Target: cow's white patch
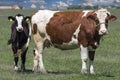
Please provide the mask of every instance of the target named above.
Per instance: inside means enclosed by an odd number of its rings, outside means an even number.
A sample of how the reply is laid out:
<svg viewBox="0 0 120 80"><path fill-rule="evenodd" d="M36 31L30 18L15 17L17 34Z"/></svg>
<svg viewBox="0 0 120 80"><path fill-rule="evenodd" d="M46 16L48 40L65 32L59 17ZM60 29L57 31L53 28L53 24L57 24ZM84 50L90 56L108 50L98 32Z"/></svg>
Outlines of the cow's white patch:
<svg viewBox="0 0 120 80"><path fill-rule="evenodd" d="M27 43L26 42L25 47L28 47L29 46L30 38L28 36Z"/></svg>
<svg viewBox="0 0 120 80"><path fill-rule="evenodd" d="M107 14L111 15L110 14L109 10L108 12L107 9L102 9L104 8L98 10L95 12L97 15L98 20L99 19L100 26L99 35L107 34L108 33L105 23L106 23L105 20L108 15Z"/></svg>
<svg viewBox="0 0 120 80"><path fill-rule="evenodd" d="M88 73L87 72L87 65L86 64L88 56L88 48L87 47L83 47L83 45L80 45L81 50L81 54L82 64L82 68L81 72L84 74Z"/></svg>
<svg viewBox="0 0 120 80"><path fill-rule="evenodd" d="M40 10L32 16L32 22L31 20L32 24L37 24L38 29L40 33L42 33L46 34L46 26L47 24L56 12L60 12L58 11L44 10ZM47 36L48 40L50 40L49 36L46 35L44 36Z"/></svg>
<svg viewBox="0 0 120 80"><path fill-rule="evenodd" d="M22 31L23 29L22 24L23 16L16 16L17 24L18 24L16 28L18 32L19 31Z"/></svg>
<svg viewBox="0 0 120 80"><path fill-rule="evenodd" d="M80 45L81 51L81 59L82 59L86 60L88 57L88 48L87 47L83 47L83 45Z"/></svg>
<svg viewBox="0 0 120 80"><path fill-rule="evenodd" d="M81 17L85 17L88 13L89 12L93 10L84 10L83 13L84 11L84 15Z"/></svg>
<svg viewBox="0 0 120 80"><path fill-rule="evenodd" d="M65 43L70 45L71 44L76 44L77 46L78 42L78 35L80 31L80 29L81 23L73 34L71 41L69 43Z"/></svg>
<svg viewBox="0 0 120 80"><path fill-rule="evenodd" d="M31 26L32 25L29 25L29 35L30 37L32 33Z"/></svg>
<svg viewBox="0 0 120 80"><path fill-rule="evenodd" d="M80 31L81 24L79 24L78 28L76 30L73 34L73 38L75 35L77 39L78 38L78 34Z"/></svg>
<svg viewBox="0 0 120 80"><path fill-rule="evenodd" d="M27 40L27 42L24 47L25 48L27 48L29 46L31 33L31 26L29 24L29 36Z"/></svg>
<svg viewBox="0 0 120 80"><path fill-rule="evenodd" d="M18 71L18 67L16 65L14 68L15 71Z"/></svg>
<svg viewBox="0 0 120 80"><path fill-rule="evenodd" d="M95 74L94 70L93 61L90 61L90 67L89 65L90 73L91 74Z"/></svg>

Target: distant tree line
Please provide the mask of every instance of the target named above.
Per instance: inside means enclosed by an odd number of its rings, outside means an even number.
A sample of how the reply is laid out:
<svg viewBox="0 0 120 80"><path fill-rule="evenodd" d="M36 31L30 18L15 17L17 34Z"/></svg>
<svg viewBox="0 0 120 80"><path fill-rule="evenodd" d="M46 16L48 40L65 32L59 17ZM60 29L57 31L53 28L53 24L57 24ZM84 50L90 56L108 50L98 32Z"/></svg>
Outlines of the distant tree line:
<svg viewBox="0 0 120 80"><path fill-rule="evenodd" d="M67 7L68 10L75 9L98 9L99 7L112 8L120 9L120 6L113 6L115 5L106 6L102 5L104 6L97 6L99 5L93 6L87 6L75 5L69 5L71 6Z"/></svg>

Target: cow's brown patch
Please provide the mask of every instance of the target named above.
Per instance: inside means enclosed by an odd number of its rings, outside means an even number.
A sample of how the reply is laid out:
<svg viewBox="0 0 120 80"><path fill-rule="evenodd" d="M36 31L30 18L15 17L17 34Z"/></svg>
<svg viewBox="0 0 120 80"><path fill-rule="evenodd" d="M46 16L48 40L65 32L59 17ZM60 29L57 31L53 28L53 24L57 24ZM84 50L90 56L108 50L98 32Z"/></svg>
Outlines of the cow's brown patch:
<svg viewBox="0 0 120 80"><path fill-rule="evenodd" d="M73 34L77 28L78 28L80 23L81 17L84 13L81 11L65 11L63 12L59 12L55 13L53 17L51 18L49 23L47 25L46 30L48 34L48 36L49 34L52 42L52 43L61 44L64 42L66 43L70 41L71 41L71 39L73 35Z"/></svg>
<svg viewBox="0 0 120 80"><path fill-rule="evenodd" d="M70 41L71 41L73 35L74 38L76 38L75 34L74 36L73 34L79 26L81 24L80 28L80 32L78 34L78 38L79 44L78 42L79 46L81 44L85 47L87 47L89 45L94 45L95 41L94 39L94 35L96 32L96 23L94 19L90 18L87 17L94 14L92 13L94 12L90 12L85 16L83 16L84 12L80 11L64 11L66 12L61 12L55 13L53 17L52 17L50 21L47 25L46 30L51 39L52 43L58 44L62 44L63 42L66 43ZM95 14L94 16L96 16Z"/></svg>
<svg viewBox="0 0 120 80"><path fill-rule="evenodd" d="M32 33L35 34L37 33L37 24L33 24L33 26Z"/></svg>

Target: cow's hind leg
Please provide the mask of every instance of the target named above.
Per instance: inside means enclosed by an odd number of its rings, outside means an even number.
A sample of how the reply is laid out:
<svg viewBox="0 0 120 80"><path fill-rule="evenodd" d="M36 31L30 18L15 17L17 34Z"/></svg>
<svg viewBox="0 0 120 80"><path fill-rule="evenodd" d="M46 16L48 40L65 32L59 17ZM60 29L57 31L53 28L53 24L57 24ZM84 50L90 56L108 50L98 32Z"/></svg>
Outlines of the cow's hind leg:
<svg viewBox="0 0 120 80"><path fill-rule="evenodd" d="M28 49L27 47L26 49L21 55L21 63L22 61L21 66L21 72L24 72L25 70L25 65L26 57L26 53Z"/></svg>
<svg viewBox="0 0 120 80"><path fill-rule="evenodd" d="M43 60L43 56L42 58L43 54L43 42L37 42L37 48L39 55L38 53L39 58L38 59L39 63L38 63L40 68L40 72L43 74L46 74L46 71L44 67Z"/></svg>
<svg viewBox="0 0 120 80"><path fill-rule="evenodd" d="M33 34L34 41L35 43L37 48L39 55L38 53L39 59L39 63L40 71L42 74L46 74L46 71L44 67L43 60L43 56L42 58L44 45L44 40L40 35L37 29L37 25L35 24L34 23L33 30L34 31ZM33 67L33 69L34 69L34 68ZM34 71L35 73L35 70Z"/></svg>

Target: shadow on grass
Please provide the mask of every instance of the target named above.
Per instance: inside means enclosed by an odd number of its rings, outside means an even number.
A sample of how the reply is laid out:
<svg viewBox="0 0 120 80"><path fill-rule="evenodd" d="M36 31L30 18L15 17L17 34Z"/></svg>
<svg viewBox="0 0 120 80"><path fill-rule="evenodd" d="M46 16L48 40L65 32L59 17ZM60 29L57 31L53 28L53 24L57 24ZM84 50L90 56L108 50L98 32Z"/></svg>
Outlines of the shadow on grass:
<svg viewBox="0 0 120 80"><path fill-rule="evenodd" d="M34 73L31 69L27 69L23 72L20 70L17 71L17 73L22 73L25 74L23 73L28 74Z"/></svg>
<svg viewBox="0 0 120 80"><path fill-rule="evenodd" d="M79 74L71 71L47 71L49 75L50 74L57 74L55 75L62 74L66 75L69 74Z"/></svg>
<svg viewBox="0 0 120 80"><path fill-rule="evenodd" d="M65 75L70 74L74 74L72 73L77 74L78 74L80 73L76 73L71 71L47 71L47 74L57 74L55 75L63 74ZM30 69L27 69L23 72L20 70L17 71L17 73L30 74L43 74L39 72L41 71L39 71L35 73Z"/></svg>
<svg viewBox="0 0 120 80"><path fill-rule="evenodd" d="M47 73L48 74L53 74L57 75L62 74L66 75L73 74L82 74L80 72L76 72L68 71L52 71L48 70ZM116 76L108 72L103 72L105 73L98 73L94 75L92 75L88 73L89 74L84 74L86 77L86 75L91 76L101 77L105 77L114 78ZM39 71L35 73L30 69L26 69L25 72L21 72L21 70L18 70L17 73L30 74L41 74Z"/></svg>
<svg viewBox="0 0 120 80"><path fill-rule="evenodd" d="M100 74L96 74L96 76L101 77L101 76L106 77L112 77L110 78L116 77L112 74L108 73L102 73Z"/></svg>

